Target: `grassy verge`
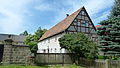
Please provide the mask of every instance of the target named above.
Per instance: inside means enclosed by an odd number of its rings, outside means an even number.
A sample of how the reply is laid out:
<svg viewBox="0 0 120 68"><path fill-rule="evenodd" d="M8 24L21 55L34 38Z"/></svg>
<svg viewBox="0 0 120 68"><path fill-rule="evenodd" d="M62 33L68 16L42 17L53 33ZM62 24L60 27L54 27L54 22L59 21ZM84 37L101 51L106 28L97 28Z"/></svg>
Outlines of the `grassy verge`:
<svg viewBox="0 0 120 68"><path fill-rule="evenodd" d="M85 68L85 67L74 65L67 65L63 66L59 65L55 65L50 67L51 68Z"/></svg>
<svg viewBox="0 0 120 68"><path fill-rule="evenodd" d="M46 66L25 66L13 65L9 65L5 66L0 66L0 68L84 68L84 67L73 65L63 65L65 66L58 65Z"/></svg>
<svg viewBox="0 0 120 68"><path fill-rule="evenodd" d="M50 68L47 66L25 66L13 65L8 65L6 66L0 66L0 68Z"/></svg>

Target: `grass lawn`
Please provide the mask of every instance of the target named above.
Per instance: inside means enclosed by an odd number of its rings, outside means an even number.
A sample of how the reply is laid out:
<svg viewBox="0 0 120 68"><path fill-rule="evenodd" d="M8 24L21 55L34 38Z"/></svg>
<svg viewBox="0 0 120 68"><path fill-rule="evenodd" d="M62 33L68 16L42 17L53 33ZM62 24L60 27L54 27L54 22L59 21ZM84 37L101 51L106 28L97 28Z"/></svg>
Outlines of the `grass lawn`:
<svg viewBox="0 0 120 68"><path fill-rule="evenodd" d="M68 65L70 66L67 65L63 66L59 65L49 66L25 66L13 65L9 65L5 66L0 66L0 68L84 68L84 67L73 65Z"/></svg>
<svg viewBox="0 0 120 68"><path fill-rule="evenodd" d="M48 66L25 66L13 65L8 65L6 66L0 66L0 68L48 68Z"/></svg>

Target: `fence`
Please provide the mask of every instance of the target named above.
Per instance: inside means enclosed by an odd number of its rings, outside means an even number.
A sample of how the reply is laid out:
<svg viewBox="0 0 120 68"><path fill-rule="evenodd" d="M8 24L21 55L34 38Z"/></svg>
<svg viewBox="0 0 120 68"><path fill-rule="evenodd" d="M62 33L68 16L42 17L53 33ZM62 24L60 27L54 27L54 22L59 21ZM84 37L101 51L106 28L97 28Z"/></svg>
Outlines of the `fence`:
<svg viewBox="0 0 120 68"><path fill-rule="evenodd" d="M82 65L88 68L120 68L120 61L118 60L111 60L105 59L107 60L103 60L99 59L101 60L96 59L98 60L94 60L81 58L80 59L79 63L80 61L80 65Z"/></svg>
<svg viewBox="0 0 120 68"><path fill-rule="evenodd" d="M38 65L42 65L57 64L72 64L75 62L73 62L75 58L74 55L75 54L67 53L38 53L35 59L35 61ZM120 61L118 60L104 60L100 59L94 60L82 58L81 57L78 63L81 65L86 67L87 68L120 68Z"/></svg>
<svg viewBox="0 0 120 68"><path fill-rule="evenodd" d="M35 59L35 62L39 65L52 64L72 64L73 63L71 59L73 58L69 57L73 55L70 53L38 53Z"/></svg>
<svg viewBox="0 0 120 68"><path fill-rule="evenodd" d="M111 60L110 63L110 68L120 68L120 61L116 60Z"/></svg>

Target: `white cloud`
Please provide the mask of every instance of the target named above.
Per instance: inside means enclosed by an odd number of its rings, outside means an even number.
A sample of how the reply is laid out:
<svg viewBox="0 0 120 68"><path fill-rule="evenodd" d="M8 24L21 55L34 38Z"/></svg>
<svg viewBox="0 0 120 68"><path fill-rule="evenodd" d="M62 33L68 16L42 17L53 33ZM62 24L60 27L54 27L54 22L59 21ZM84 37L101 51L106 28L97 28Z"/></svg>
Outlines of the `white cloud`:
<svg viewBox="0 0 120 68"><path fill-rule="evenodd" d="M86 5L86 8L88 11L95 25L97 25L101 21L107 19L108 14L109 15L110 12L110 9L112 6L114 2L114 0L99 0L97 3L95 0L92 0L87 2L87 1L85 5ZM108 8L109 8L109 9ZM104 10L104 11L103 10ZM101 15L100 14L101 14ZM100 16L99 16L100 15Z"/></svg>
<svg viewBox="0 0 120 68"><path fill-rule="evenodd" d="M102 13L101 16L95 18L94 21L95 23L96 21L95 25L98 25L96 24L101 22L100 21L107 19L107 17L110 13L110 11L106 11Z"/></svg>
<svg viewBox="0 0 120 68"><path fill-rule="evenodd" d="M47 4L41 4L37 6L35 6L36 11L37 10L42 11L51 11L52 9L51 5Z"/></svg>
<svg viewBox="0 0 120 68"><path fill-rule="evenodd" d="M0 24L0 33L10 33L14 34L14 33L18 34L19 32L24 30L24 27L23 26L25 22L24 17L25 19L24 12L25 10L26 12L26 6L29 4L30 0L0 0L0 17L1 15Z"/></svg>
<svg viewBox="0 0 120 68"><path fill-rule="evenodd" d="M66 1L62 0L63 2L62 1L63 5L68 5L68 8L66 9L63 8L58 10L58 15L54 17L57 17L55 18L56 22L56 23L60 21L61 21L61 18L62 20L65 16L67 12L68 13L70 14L74 12L83 6L85 6L85 7L87 11L90 15L90 16L96 25L99 21L103 20L103 18L106 18L109 12L108 10L111 10L107 8L109 8L113 5L114 1L115 0L98 0L100 1L96 0L64 0ZM102 15L96 18L95 18L100 12L104 12L102 13L106 12L107 10L107 14L100 14ZM103 11L104 10L106 11Z"/></svg>
<svg viewBox="0 0 120 68"><path fill-rule="evenodd" d="M98 0L100 1L93 0L89 0L89 1L85 3L85 6L87 10L88 10L91 15L95 14L103 10L112 6L114 2L114 0Z"/></svg>
<svg viewBox="0 0 120 68"><path fill-rule="evenodd" d="M67 16L65 16L68 12L70 14L74 12L83 6L85 6L86 9L90 15L90 16L96 25L99 21L100 21L106 18L109 12L109 10L108 12L109 8L108 10L104 11L102 10L104 10L111 7L113 5L114 1L115 0L98 0L100 1L96 0L61 0L60 2L59 0L59 4L57 1L53 1L53 4L48 4L50 3L47 4L43 3L41 4L37 7L35 8L41 11L56 11L57 15L56 15L54 20L53 18L53 25L54 25L59 22ZM101 13L101 16L98 17L98 14L101 12L106 12L108 13L104 14ZM66 6L67 6L67 8L63 7ZM62 7L59 6L63 5L62 6Z"/></svg>
<svg viewBox="0 0 120 68"><path fill-rule="evenodd" d="M73 0L75 1L71 0L67 2L69 3L67 4L71 4L72 7L73 5L73 10L71 11L75 10L74 11L78 9L83 6L85 6L86 9L90 15L90 18L91 16L92 20L96 20L94 22L96 25L98 22L99 21L104 20L102 19L106 18L109 13L109 10L111 9L105 10L107 11L103 11L104 10L111 7L113 5L114 1L115 0L81 0L77 1L79 0ZM101 12L101 16L100 16L96 18L95 18L102 10L103 13L103 14ZM103 12L107 12L108 13L105 13Z"/></svg>
<svg viewBox="0 0 120 68"><path fill-rule="evenodd" d="M54 16L53 21L54 22L48 25L42 25L48 28L51 26L52 26L59 22L66 17L67 12L68 13L70 14L77 10L83 6L85 6L85 7L90 15L91 18L92 16L92 20L96 23L97 23L101 20L105 19L109 12L108 10L110 9L103 11L103 10L112 6L114 1L115 0L98 0L100 1L96 0L62 0L56 1L58 0L51 0L54 2L48 3L43 1L45 0L0 0L0 33L11 33L15 34L14 33L18 34L23 31L27 28L30 28L27 26L31 26L32 24L27 21L26 23L26 16L34 16L30 13L32 12L28 10L29 6L31 9L31 7L37 10L42 11L51 11L56 13L56 16ZM104 12L100 15L102 16L97 17L98 13L101 13L99 12ZM32 6L30 5L33 4Z"/></svg>

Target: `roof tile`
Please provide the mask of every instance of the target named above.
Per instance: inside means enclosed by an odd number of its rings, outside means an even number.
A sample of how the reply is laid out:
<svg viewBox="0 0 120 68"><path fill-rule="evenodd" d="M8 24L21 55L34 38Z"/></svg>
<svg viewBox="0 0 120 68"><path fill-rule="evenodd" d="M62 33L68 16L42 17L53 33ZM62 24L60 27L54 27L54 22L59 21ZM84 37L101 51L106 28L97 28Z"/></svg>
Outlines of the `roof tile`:
<svg viewBox="0 0 120 68"><path fill-rule="evenodd" d="M46 32L45 31L45 35L44 33L43 36L39 39L42 40L43 40L54 35L64 31L67 29L76 17L83 7L79 9L75 12L69 16L68 16L63 20L50 29Z"/></svg>

